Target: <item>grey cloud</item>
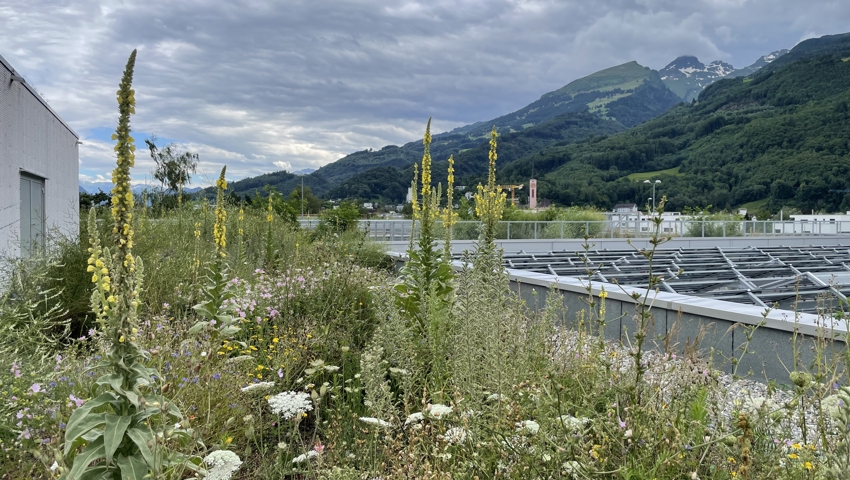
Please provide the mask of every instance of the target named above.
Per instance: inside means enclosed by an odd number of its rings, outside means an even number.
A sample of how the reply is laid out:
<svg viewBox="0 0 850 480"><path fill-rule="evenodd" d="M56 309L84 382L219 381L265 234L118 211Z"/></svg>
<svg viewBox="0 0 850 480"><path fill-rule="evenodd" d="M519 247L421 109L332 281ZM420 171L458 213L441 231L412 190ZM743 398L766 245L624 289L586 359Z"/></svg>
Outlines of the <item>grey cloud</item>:
<svg viewBox="0 0 850 480"><path fill-rule="evenodd" d="M705 61L721 59L743 67L771 50L790 47L803 37L840 32L850 23L850 5L837 1L702 0L691 2L668 0L612 0L592 2L546 0L410 1L240 1L230 2L149 0L144 2L45 0L0 0L0 52L25 74L72 126L82 132L114 126L116 116L114 95L126 57L133 48L139 49L135 83L138 106L133 128L177 140L201 153L202 166L212 177L224 162L233 178L273 171L287 163L295 169L320 166L355 151L418 139L426 119L433 115L435 132L498 116L532 102L540 95L597 70L632 60L659 69L678 55L695 54ZM90 175L107 173L112 165L107 142L84 138L81 167ZM148 168L140 152L139 173Z"/></svg>

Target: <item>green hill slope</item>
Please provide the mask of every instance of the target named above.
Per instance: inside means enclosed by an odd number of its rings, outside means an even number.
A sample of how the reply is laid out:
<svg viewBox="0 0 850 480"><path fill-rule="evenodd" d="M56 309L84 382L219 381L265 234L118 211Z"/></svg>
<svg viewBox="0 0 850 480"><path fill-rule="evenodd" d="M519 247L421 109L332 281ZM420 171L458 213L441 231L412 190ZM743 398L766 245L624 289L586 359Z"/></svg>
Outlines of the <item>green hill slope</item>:
<svg viewBox="0 0 850 480"><path fill-rule="evenodd" d="M658 176L662 181L658 195L668 195L671 209L710 204L724 209L763 199L768 210L789 204L804 209L833 210L850 210L850 196L844 192L850 187L850 62L843 61L850 53L850 45L842 48L833 36L800 43L803 53L792 51L784 57L799 59L780 68L772 66L750 77L721 80L706 88L694 105L681 105L659 117L624 133L607 138L598 137L571 145L550 147L507 165L502 174L517 180L525 178L533 162L538 172L548 170L540 182L540 195L565 204L592 204L607 208L618 202L645 203L650 194L642 183L628 180L629 174L679 168L678 173ZM808 54L825 52L830 54L812 58Z"/></svg>
<svg viewBox="0 0 850 480"><path fill-rule="evenodd" d="M517 160L550 145L566 145L593 135L613 134L627 129L620 123L585 111L559 116L520 132L508 133L499 138L499 163L503 164ZM367 170L349 179L327 192L325 196L329 198L355 198L394 203L403 202L413 176L412 162L407 167L399 168L384 166ZM489 143L484 143L455 155L455 168L457 178L473 178L477 175L485 173L488 165ZM432 171L433 182L446 184L447 162L444 156L442 160L434 160ZM418 151L412 148L408 151L418 154L414 161L421 160L422 146L421 141L418 146Z"/></svg>
<svg viewBox="0 0 850 480"><path fill-rule="evenodd" d="M775 70L798 60L823 55L833 55L837 53L850 51L850 33L842 33L844 34L829 35L817 38L809 39L799 43L786 55L784 55L772 62L765 70Z"/></svg>
<svg viewBox="0 0 850 480"><path fill-rule="evenodd" d="M577 80L558 90L545 94L538 100L520 110L493 120L458 128L446 134L436 135L431 147L436 181L444 181L445 160L451 153L455 155L457 176L481 174L485 171L490 129L495 125L502 136L500 143L500 162L511 162L551 145L569 143L594 135L612 134L660 115L681 100L664 86L656 72L635 62L629 62ZM342 177L339 173L358 172L327 191L321 191L328 198L357 198L396 202L404 201L404 195L387 196L389 192L405 192L412 175L411 165L422 157L422 142L412 142L402 147L388 147L378 152L359 152L320 169L317 174L332 175L330 184ZM380 167L391 167L402 171L395 182L390 171ZM377 179L393 183L393 187L380 183Z"/></svg>
<svg viewBox="0 0 850 480"><path fill-rule="evenodd" d="M633 62L629 63L606 69L575 81L555 91L546 94L531 104L517 111L498 118L458 128L450 132L434 135L431 149L434 159L445 159L452 154L457 156L488 143L490 129L495 125L501 134L519 134L559 116L590 111L593 115L575 115L569 123L569 133L544 133L551 125L542 130L536 130L527 141L520 141L522 150L516 153L517 157L528 154L531 148L539 148L568 139L572 141L592 134L611 133L643 122L659 115L681 100L663 85L657 72ZM387 190L363 189L364 184L376 185L365 172L380 167L372 176L384 178L388 168L404 170L421 158L422 148L420 140L400 146L387 146L379 150L367 150L353 153L304 177L305 185L310 185L314 192L327 198L353 197L376 199L385 197ZM264 175L232 184L237 194L251 193L259 182L273 182L277 189L286 193L301 182L301 177L286 179ZM391 200L402 202L403 196ZM357 177L353 183L345 181Z"/></svg>
<svg viewBox="0 0 850 480"><path fill-rule="evenodd" d="M574 81L559 89L545 94L538 100L519 110L495 119L455 129L451 134L463 134L473 137L487 138L492 127L496 126L500 133L510 133L520 131L560 115L588 110L600 114L603 118L618 121L628 128L658 115L659 110L664 111L679 101L674 96L668 94L656 71L640 65L633 61L603 70ZM651 98L657 100L646 104L633 104L610 111L610 105L635 94L642 95L644 99Z"/></svg>

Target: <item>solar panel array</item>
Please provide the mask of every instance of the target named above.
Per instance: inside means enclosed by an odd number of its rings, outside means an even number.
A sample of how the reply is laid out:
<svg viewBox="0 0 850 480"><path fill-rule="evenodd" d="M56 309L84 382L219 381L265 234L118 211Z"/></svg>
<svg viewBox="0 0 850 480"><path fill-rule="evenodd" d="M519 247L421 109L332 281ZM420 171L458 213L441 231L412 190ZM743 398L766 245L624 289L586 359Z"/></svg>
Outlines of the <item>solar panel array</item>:
<svg viewBox="0 0 850 480"><path fill-rule="evenodd" d="M657 249L652 260L653 275L662 276L662 281L656 286L662 291L752 305L813 313L835 308L850 295L850 247L769 247L674 249ZM650 262L643 254L633 250L602 250L531 253L521 252L504 255L504 265L509 268L579 278L642 288L647 288Z"/></svg>

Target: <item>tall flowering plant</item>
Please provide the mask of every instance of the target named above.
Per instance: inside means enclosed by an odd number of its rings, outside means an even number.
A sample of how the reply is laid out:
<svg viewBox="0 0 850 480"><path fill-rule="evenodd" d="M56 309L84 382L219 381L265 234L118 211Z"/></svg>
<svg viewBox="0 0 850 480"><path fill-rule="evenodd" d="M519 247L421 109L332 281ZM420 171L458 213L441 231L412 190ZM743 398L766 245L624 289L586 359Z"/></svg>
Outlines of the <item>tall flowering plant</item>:
<svg viewBox="0 0 850 480"><path fill-rule="evenodd" d="M451 257L451 250L452 228L458 219L458 214L454 211L453 202L454 180L454 163L453 154L448 158L447 181L447 187L446 194L447 200L446 205L441 214L443 225L445 229L444 256L445 261L449 261Z"/></svg>
<svg viewBox="0 0 850 480"><path fill-rule="evenodd" d="M156 370L145 365L151 355L136 342L138 301L142 277L142 261L132 254L133 242L133 197L130 186L130 169L134 163L134 141L130 134L130 115L135 112L134 91L131 87L136 53L134 49L127 63L117 96L120 116L115 134L117 161L112 177L115 185L112 191L112 250L100 244L95 223L94 208L89 215L90 253L87 270L91 273L94 286L91 303L105 336L108 352L94 368L108 372L96 380L100 393L73 412L66 425L63 453L64 466L57 465L63 479L100 478L141 479L173 468L178 464L194 467L200 464L200 459L187 457L171 450L168 446L189 441L193 438L192 430L181 428L183 417L174 403L156 392L152 380L159 377Z"/></svg>
<svg viewBox="0 0 850 480"><path fill-rule="evenodd" d="M216 247L216 257L222 259L226 258L226 228L227 212L224 203L225 203L224 192L227 188L227 184L225 176L226 166L224 166L216 183L217 191L215 214L214 233L214 240Z"/></svg>
<svg viewBox="0 0 850 480"><path fill-rule="evenodd" d="M431 119L429 118L423 140L424 151L421 163L421 174L422 186L418 185L418 168L416 168L411 186L413 194L413 231L419 222L419 234L415 243L412 241L407 253L409 258L402 272L404 281L396 286L400 305L410 317L416 320L419 328L424 332L427 328L424 316L424 307L427 297L433 293L439 298L446 298L451 290L452 272L445 255L438 250L435 234L435 224L441 213L440 205L441 189L439 185L434 189L431 184L431 163L430 146L432 139L430 132Z"/></svg>
<svg viewBox="0 0 850 480"><path fill-rule="evenodd" d="M429 119L423 139L424 150L421 165L421 188L418 184L419 168L415 169L414 178L412 183L414 228L419 223L419 233L416 243L412 242L407 254L409 258L402 271L402 282L396 285L396 304L404 313L410 329L414 336L413 343L416 349L415 355L427 382L427 389L434 393L442 391L450 374L445 367L447 355L444 339L448 337L451 324L451 309L454 274L450 265L450 229L455 217L451 204L451 193L448 194L448 205L442 210L440 206L441 186L433 188L431 184L430 123ZM441 217L448 231L444 250L438 249L435 232L435 224ZM449 190L453 189L453 157L449 162Z"/></svg>
<svg viewBox="0 0 850 480"><path fill-rule="evenodd" d="M489 251L495 248L496 228L503 215L506 202L506 194L496 184L497 137L498 136L495 125L491 132L488 174L488 180L486 185L478 185L474 198L476 215L482 222L479 246L479 250L485 249Z"/></svg>
<svg viewBox="0 0 850 480"><path fill-rule="evenodd" d="M227 241L226 236L226 221L225 196L224 192L227 187L227 183L225 178L226 166L224 166L216 183L217 191L215 213L215 222L213 230L216 252L215 259L208 269L207 282L201 292L202 301L193 307L205 320L198 322L188 332L193 334L205 329L217 336L224 338L230 338L240 330L236 325L236 321L232 315L235 308L229 300L234 297L228 281L227 266L225 262Z"/></svg>

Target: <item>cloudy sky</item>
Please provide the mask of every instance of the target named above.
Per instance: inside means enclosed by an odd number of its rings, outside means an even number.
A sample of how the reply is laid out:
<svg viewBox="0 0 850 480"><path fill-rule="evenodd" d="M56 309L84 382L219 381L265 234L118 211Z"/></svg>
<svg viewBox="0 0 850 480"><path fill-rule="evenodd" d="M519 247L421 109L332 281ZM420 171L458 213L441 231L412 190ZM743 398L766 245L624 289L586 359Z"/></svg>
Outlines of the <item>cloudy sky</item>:
<svg viewBox="0 0 850 480"><path fill-rule="evenodd" d="M83 182L107 177L114 161L109 137L118 118L114 94L130 50L139 49L135 81L137 108L133 126L138 143L151 134L200 154L201 164L194 184L206 184L227 163L230 180L283 169L316 168L354 151L408 142L419 137L429 115L437 132L508 113L577 78L631 60L659 70L680 54L697 55L702 61L723 60L742 68L773 49L790 48L805 38L850 31L850 3L846 0L606 0L602 1L568 0L280 0L183 1L179 0L0 0L0 55L4 56L82 137L80 172ZM133 179L144 182L153 164L141 150Z"/></svg>

